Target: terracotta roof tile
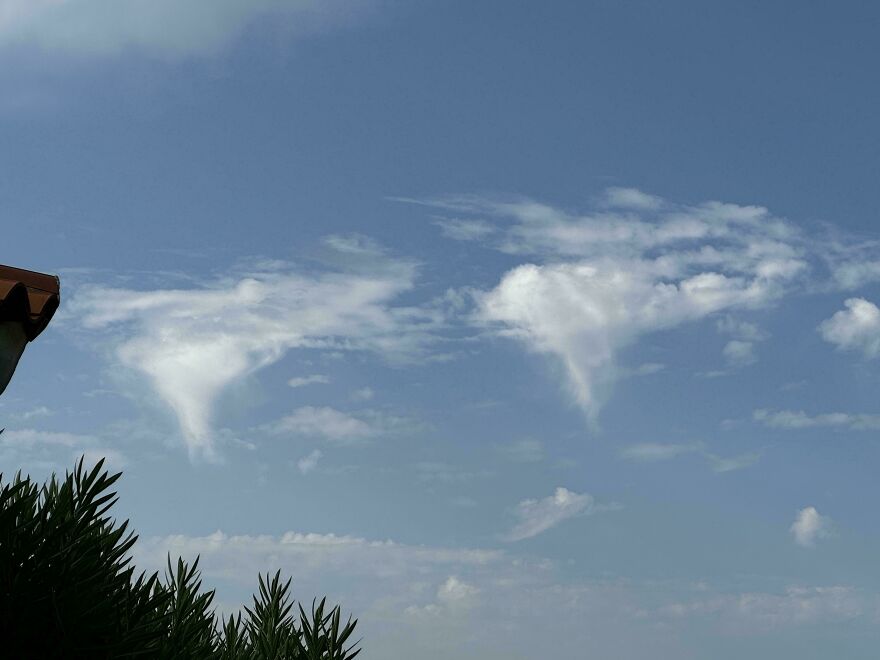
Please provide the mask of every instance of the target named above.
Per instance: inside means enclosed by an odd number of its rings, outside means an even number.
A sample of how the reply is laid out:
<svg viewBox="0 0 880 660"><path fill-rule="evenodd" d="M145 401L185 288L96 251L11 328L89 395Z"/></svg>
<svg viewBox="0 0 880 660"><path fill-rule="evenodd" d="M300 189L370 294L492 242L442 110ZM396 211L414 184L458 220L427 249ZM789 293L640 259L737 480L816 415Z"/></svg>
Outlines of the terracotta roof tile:
<svg viewBox="0 0 880 660"><path fill-rule="evenodd" d="M60 304L60 281L56 276L0 265L0 321L17 321L22 323L28 340L34 340L48 324Z"/></svg>

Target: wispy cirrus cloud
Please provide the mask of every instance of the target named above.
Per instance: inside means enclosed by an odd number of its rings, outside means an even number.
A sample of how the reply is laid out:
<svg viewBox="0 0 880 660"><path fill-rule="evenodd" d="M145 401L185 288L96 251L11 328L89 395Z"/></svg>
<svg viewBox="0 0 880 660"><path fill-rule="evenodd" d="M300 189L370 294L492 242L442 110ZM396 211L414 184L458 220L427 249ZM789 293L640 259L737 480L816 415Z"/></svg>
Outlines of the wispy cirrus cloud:
<svg viewBox="0 0 880 660"><path fill-rule="evenodd" d="M323 457L323 453L319 450L315 449L307 455L300 458L297 462L297 467L301 474L305 475L313 471L317 468L319 461Z"/></svg>
<svg viewBox="0 0 880 660"><path fill-rule="evenodd" d="M544 459L544 447L543 443L534 439L526 438L496 447L498 451L509 460L518 463L538 463Z"/></svg>
<svg viewBox="0 0 880 660"><path fill-rule="evenodd" d="M130 0L0 0L0 45L36 46L48 52L97 56L115 54L127 49L167 57L193 56L213 54L233 40L257 20L268 17L289 36L296 37L347 24L367 11L376 3L366 0L153 0L146 2Z"/></svg>
<svg viewBox="0 0 880 660"><path fill-rule="evenodd" d="M293 435L317 438L336 443L345 444L366 440L388 431L395 425L394 421L389 422L387 417L373 411L358 416L329 407L304 406L294 410L291 414L263 427L275 435Z"/></svg>
<svg viewBox="0 0 880 660"><path fill-rule="evenodd" d="M68 469L71 462L83 456L85 464L93 464L104 457L110 468L117 469L125 467L129 461L122 450L114 448L97 436L85 434L52 431L30 428L8 428L0 432L0 459L16 464L17 468L22 465L55 470Z"/></svg>
<svg viewBox="0 0 880 660"><path fill-rule="evenodd" d="M288 531L280 535L231 535L218 531L206 536L174 535L142 539L136 553L146 566L162 566L167 553L177 556L190 557L200 556L206 575L222 575L249 584L257 573L280 564L299 574L332 571L365 577L386 578L415 575L429 566L483 566L500 560L504 554L496 550L434 547L402 544L389 540L371 540L355 536Z"/></svg>
<svg viewBox="0 0 880 660"><path fill-rule="evenodd" d="M218 588L219 601L233 610L251 593L258 573L277 570L295 577L296 596L305 601L317 594L327 594L358 614L361 632L371 640L370 648L386 657L468 657L475 643L494 650L493 658L509 657L516 652L539 658L546 645L530 633L537 624L557 638L566 657L577 657L578 649L619 650L626 633L642 644L631 657L648 657L649 647L668 642L670 627L675 635L686 635L695 621L717 633L733 631L750 634L838 622L859 622L870 627L875 619L880 599L877 594L844 584L825 586L793 585L762 589L726 584L722 587L688 581L655 582L630 579L585 581L561 576L551 563L512 556L508 550L416 545L354 536L290 531L279 535L233 535L219 531L205 536L177 535L142 538L134 549L137 566L161 571L167 556L199 557L206 583ZM480 617L463 616L474 606L480 607ZM662 657L676 657L674 647ZM660 626L668 633L657 637ZM440 648L441 655L427 655Z"/></svg>
<svg viewBox="0 0 880 660"><path fill-rule="evenodd" d="M688 454L696 454L704 458L714 472L723 473L741 469L751 466L761 458L761 452L750 452L733 456L721 456L707 450L704 444L700 443L681 444L669 443L639 443L624 448L620 453L621 457L629 461L648 463L667 461Z"/></svg>
<svg viewBox="0 0 880 660"><path fill-rule="evenodd" d="M312 374L312 375L290 378L287 383L289 387L296 388L314 384L327 384L331 381L328 376L317 374Z"/></svg>
<svg viewBox="0 0 880 660"><path fill-rule="evenodd" d="M864 431L876 430L880 429L880 415L860 413L855 414L838 412L810 415L802 411L784 410L776 411L764 409L754 411L753 418L767 427L792 430L816 428L831 428Z"/></svg>
<svg viewBox="0 0 880 660"><path fill-rule="evenodd" d="M620 453L621 457L628 460L639 462L656 462L670 460L682 455L702 451L702 444L648 443L639 443L624 448Z"/></svg>

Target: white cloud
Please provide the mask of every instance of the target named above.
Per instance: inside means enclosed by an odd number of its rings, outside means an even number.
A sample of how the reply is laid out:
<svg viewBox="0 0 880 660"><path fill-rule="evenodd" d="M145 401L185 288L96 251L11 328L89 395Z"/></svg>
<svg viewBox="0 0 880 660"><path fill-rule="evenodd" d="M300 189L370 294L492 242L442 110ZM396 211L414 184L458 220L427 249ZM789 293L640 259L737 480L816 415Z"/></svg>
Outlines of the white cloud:
<svg viewBox="0 0 880 660"><path fill-rule="evenodd" d="M92 436L62 432L54 432L31 429L10 430L6 429L0 436L0 444L7 448L34 448L40 446L60 446L74 448L78 448L93 444L96 439Z"/></svg>
<svg viewBox="0 0 880 660"><path fill-rule="evenodd" d="M574 401L594 416L622 371L617 365L617 354L646 334L700 320L720 312L758 308L773 304L807 273L810 255L797 228L771 215L766 209L711 202L696 206L661 206L646 219L638 213L655 202L630 203L631 213L604 211L590 215L576 215L530 200L491 200L474 197L451 197L422 203L467 213L495 216L505 221L503 236L490 238L494 247L510 254L531 255L535 262L522 264L508 271L494 288L475 294L478 320L539 353L554 356L564 368ZM739 363L750 358L751 349L742 342L728 346L728 358ZM635 193L615 190L610 197L636 201ZM748 341L739 335L732 341Z"/></svg>
<svg viewBox="0 0 880 660"><path fill-rule="evenodd" d="M418 462L414 467L419 479L426 482L456 483L494 476L492 472L487 470L471 470L441 462L431 461Z"/></svg>
<svg viewBox="0 0 880 660"><path fill-rule="evenodd" d="M769 427L792 430L824 427L846 429L859 431L880 430L880 415L874 414L827 413L810 416L803 411L793 411L789 410L775 411L764 409L754 411L754 419Z"/></svg>
<svg viewBox="0 0 880 660"><path fill-rule="evenodd" d="M351 395L351 399L355 401L367 401L371 400L374 396L374 391L369 387L365 387L355 390Z"/></svg>
<svg viewBox="0 0 880 660"><path fill-rule="evenodd" d="M219 531L206 536L173 535L139 540L135 553L146 566L161 567L167 553L188 558L200 556L206 575L220 575L250 585L257 573L280 567L300 576L323 572L335 572L339 575L385 578L419 574L431 566L481 566L500 560L503 554L494 550L447 548L401 544L389 540L377 541L346 535L307 533L289 531L279 536L265 535L229 535Z"/></svg>
<svg viewBox="0 0 880 660"><path fill-rule="evenodd" d="M496 231L495 227L484 221L476 220L446 219L436 220L435 224L440 227L442 234L447 238L460 241L473 241L486 238Z"/></svg>
<svg viewBox="0 0 880 660"><path fill-rule="evenodd" d="M89 55L110 55L128 49L170 56L188 56L214 53L236 37L254 21L267 16L289 36L298 36L348 22L373 4L360 0L203 0L70 0L0 0L0 45L34 45L48 51Z"/></svg>
<svg viewBox="0 0 880 660"><path fill-rule="evenodd" d="M337 351L373 351L392 361L405 362L423 358L431 331L442 318L434 311L392 306L394 299L414 286L415 270L413 263L364 254L365 264L355 272L328 272L312 275L303 275L280 263L235 276L206 280L202 288L144 291L88 286L77 291L67 310L86 331L103 330L102 344L111 344L116 362L145 376L160 399L175 413L191 456L212 458L215 454L211 423L216 399L229 385L279 360L291 349L331 349Z"/></svg>
<svg viewBox="0 0 880 660"><path fill-rule="evenodd" d="M54 415L53 411L45 406L38 406L21 413L13 413L11 416L16 419L22 421L27 421L36 418Z"/></svg>
<svg viewBox="0 0 880 660"><path fill-rule="evenodd" d="M518 503L515 513L520 520L507 535L505 540L512 541L517 541L531 538L551 528L572 517L594 513L608 507L597 507L591 495L575 493L563 487L558 487L554 494L540 500L528 499Z"/></svg>
<svg viewBox="0 0 880 660"><path fill-rule="evenodd" d="M728 457L724 457L703 451L703 456L708 462L713 471L719 473L725 473L749 467L757 462L761 456L761 452L752 452L736 456Z"/></svg>
<svg viewBox="0 0 880 660"><path fill-rule="evenodd" d="M377 434L381 430L364 420L330 407L319 407L305 406L294 410L291 414L268 426L268 430L275 434L291 434L319 438L338 443L345 443L367 439Z"/></svg>
<svg viewBox="0 0 880 660"><path fill-rule="evenodd" d="M502 445L497 448L505 457L514 462L523 463L534 463L542 461L544 457L544 446L540 441L532 439L522 439L506 445Z"/></svg>
<svg viewBox="0 0 880 660"><path fill-rule="evenodd" d="M647 376L656 374L662 371L666 368L666 364L651 362L643 363L631 371L635 376Z"/></svg>
<svg viewBox="0 0 880 660"><path fill-rule="evenodd" d="M663 202L661 198L645 193L635 188L617 187L610 187L605 192L605 202L607 206L619 208L641 210L654 210L658 209L662 206Z"/></svg>
<svg viewBox="0 0 880 660"><path fill-rule="evenodd" d="M867 358L876 358L880 353L880 309L873 303L861 298L851 298L845 301L845 310L838 311L831 317L822 322L819 327L819 332L826 341L835 345L840 349L861 351Z"/></svg>
<svg viewBox="0 0 880 660"><path fill-rule="evenodd" d="M422 606L411 606L407 608L406 614L419 617L432 617L461 614L471 609L475 603L475 599L481 590L455 576L450 576L438 587L435 602Z"/></svg>
<svg viewBox="0 0 880 660"><path fill-rule="evenodd" d="M496 550L423 546L329 534L231 535L218 532L205 536L174 535L141 539L133 550L138 568L162 571L167 553L190 559L199 555L206 585L218 588L218 600L232 609L248 599L256 583L257 573L278 570L294 579L296 596L303 601L325 594L359 618L359 634L369 640L368 651L381 658L478 658L545 657L547 637L556 640L558 657L583 657L584 649L596 657L679 658L683 647L702 648L698 640L730 631L752 633L844 621L870 632L878 611L878 595L845 585L819 586L796 585L773 590L744 589L725 583L724 588L671 580L660 583L628 578L585 581L559 572L551 563L522 559ZM537 637L533 634L536 626L546 633ZM468 615L476 605L480 616Z"/></svg>
<svg viewBox="0 0 880 660"><path fill-rule="evenodd" d="M754 362L756 343L770 336L755 324L735 317L739 312L771 307L789 292L840 289L844 270L858 270L860 283L880 276L880 243L866 247L857 237L808 232L758 206L746 206L712 201L693 205L675 204L631 188L613 188L606 191L596 208L580 214L522 197L496 198L462 195L423 200L401 200L454 212L458 221L493 221L494 233L472 237L506 254L523 256L523 262L506 272L495 287L475 293L476 321L540 354L550 355L563 370L572 398L590 415L595 417L617 379L629 372L616 364L621 351L649 334L716 316L718 331L731 337L723 351L729 366L738 367ZM880 350L873 323L880 314L862 305L860 309L870 311L867 328L856 332L850 323L825 324L826 337L873 354Z"/></svg>
<svg viewBox="0 0 880 660"><path fill-rule="evenodd" d="M297 468L303 475L307 474L315 469L323 455L321 451L316 449L311 452L297 461Z"/></svg>
<svg viewBox="0 0 880 660"><path fill-rule="evenodd" d="M701 445L697 444L673 444L651 443L640 443L624 448L621 452L621 456L626 459L641 462L653 462L669 460L677 457L683 454L697 452L701 451Z"/></svg>
<svg viewBox="0 0 880 660"><path fill-rule="evenodd" d="M468 604L479 591L477 588L463 581L455 576L451 576L438 588L437 597L438 601L450 607L461 607Z"/></svg>
<svg viewBox="0 0 880 660"><path fill-rule="evenodd" d="M831 521L827 516L821 516L814 507L810 506L804 508L799 511L796 517L795 522L791 525L790 530L796 543L805 547L812 547L815 543L817 539L825 538L830 535Z"/></svg>
<svg viewBox="0 0 880 660"><path fill-rule="evenodd" d="M574 398L588 412L595 413L617 374L615 359L618 352L646 332L675 326L732 306L751 306L766 302L769 293L762 283L748 282L716 273L701 273L672 284L657 282L656 264L641 263L619 264L608 262L600 266L587 263L519 266L505 275L498 286L480 297L481 316L486 322L501 324L501 335L517 339L536 351L557 356L566 369Z"/></svg>
<svg viewBox="0 0 880 660"><path fill-rule="evenodd" d="M852 290L873 282L880 280L880 261L867 260L865 261L853 261L840 264L833 272L836 282L841 289L846 290Z"/></svg>
<svg viewBox="0 0 880 660"><path fill-rule="evenodd" d="M719 333L731 336L742 341L755 342L765 341L769 336L768 333L764 331L755 324L737 319L729 315L717 320L716 327Z"/></svg>
<svg viewBox="0 0 880 660"><path fill-rule="evenodd" d="M317 374L300 377L294 377L288 380L288 386L295 388L301 387L313 384L327 384L331 381L328 376Z"/></svg>
<svg viewBox="0 0 880 660"><path fill-rule="evenodd" d="M725 346L722 353L729 366L734 367L741 367L753 364L756 360L753 343L739 340L731 340Z"/></svg>
<svg viewBox="0 0 880 660"><path fill-rule="evenodd" d="M706 450L702 443L682 444L642 443L624 448L621 452L621 457L628 460L639 462L657 462L670 460L686 454L697 454L703 457L713 471L721 473L737 470L753 465L760 457L760 452L755 452L729 457L723 457Z"/></svg>
<svg viewBox="0 0 880 660"><path fill-rule="evenodd" d="M0 458L12 463L56 470L70 469L74 462L83 456L86 464L94 464L101 458L105 458L107 469L121 469L129 463L122 450L105 446L97 436L62 432L55 432L26 428L24 429L5 429L0 435Z"/></svg>
<svg viewBox="0 0 880 660"><path fill-rule="evenodd" d="M94 466L100 459L105 461L103 468L111 471L124 469L129 465L129 461L125 454L119 450L102 447L84 448L81 453L85 465L89 465Z"/></svg>
<svg viewBox="0 0 880 660"><path fill-rule="evenodd" d="M851 621L862 618L873 620L876 615L878 604L876 594L864 594L854 587L843 585L821 587L791 586L780 592L761 592L749 591L731 594L718 593L705 598L666 604L657 610L657 615L674 619L695 619L712 617L718 620L723 631L743 633L765 632L787 628L835 622Z"/></svg>
<svg viewBox="0 0 880 660"><path fill-rule="evenodd" d="M722 354L730 368L741 368L753 364L757 361L755 353L755 344L768 338L769 334L762 330L755 324L737 319L728 315L716 321L716 327L719 333L733 337L722 350Z"/></svg>

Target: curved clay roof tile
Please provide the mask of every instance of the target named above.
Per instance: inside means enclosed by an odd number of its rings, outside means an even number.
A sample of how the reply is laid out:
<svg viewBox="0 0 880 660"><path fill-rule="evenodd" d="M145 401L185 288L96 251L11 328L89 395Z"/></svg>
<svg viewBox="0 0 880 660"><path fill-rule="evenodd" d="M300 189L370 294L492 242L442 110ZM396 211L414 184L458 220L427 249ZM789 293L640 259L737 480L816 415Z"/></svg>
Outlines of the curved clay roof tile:
<svg viewBox="0 0 880 660"><path fill-rule="evenodd" d="M22 323L27 338L32 342L46 327L60 304L60 281L56 276L0 265L0 321L14 321Z"/></svg>

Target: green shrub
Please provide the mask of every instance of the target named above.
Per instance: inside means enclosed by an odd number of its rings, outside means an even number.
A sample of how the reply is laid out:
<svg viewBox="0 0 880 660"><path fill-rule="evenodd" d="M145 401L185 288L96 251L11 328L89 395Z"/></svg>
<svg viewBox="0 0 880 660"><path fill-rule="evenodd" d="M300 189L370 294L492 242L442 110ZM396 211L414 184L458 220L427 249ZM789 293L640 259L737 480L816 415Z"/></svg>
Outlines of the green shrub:
<svg viewBox="0 0 880 660"><path fill-rule="evenodd" d="M170 557L165 575L137 573L129 554L137 539L126 521L119 524L108 514L118 498L110 489L121 475L103 471L103 460L89 471L81 459L62 481L53 476L41 487L19 473L7 484L0 473L0 634L6 657L51 658L169 658L243 660L352 660L361 650L350 641L357 622L350 618L343 624L339 606L327 610L323 599L308 612L299 605L294 617L289 580L283 582L279 573L259 577L259 588L245 614L219 620L212 607L214 591L203 591L197 557L191 565L180 559L173 565Z"/></svg>

